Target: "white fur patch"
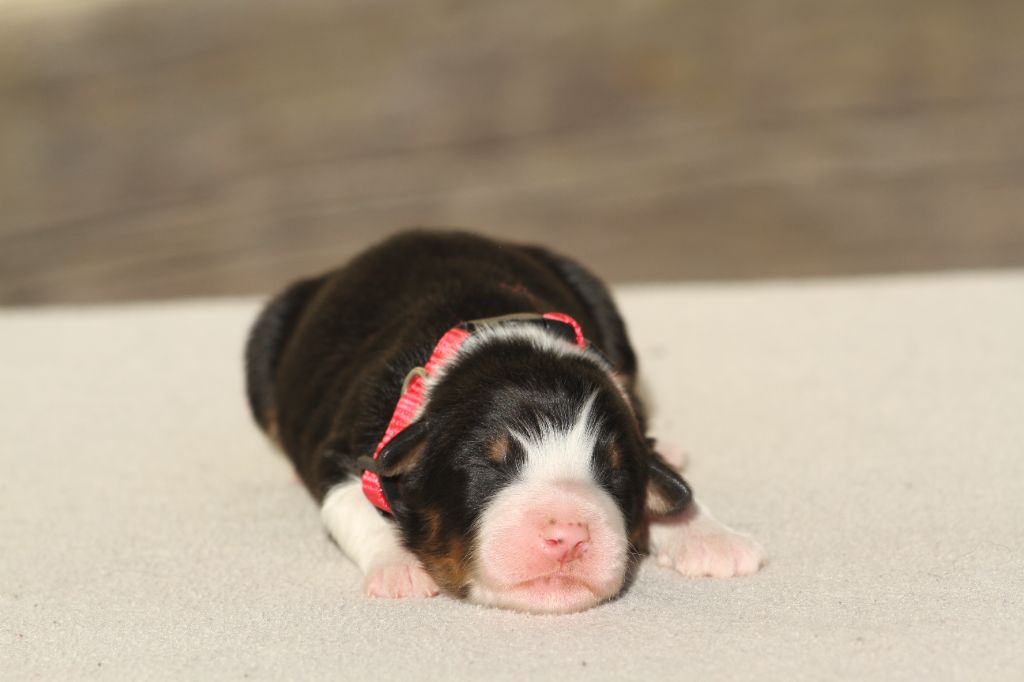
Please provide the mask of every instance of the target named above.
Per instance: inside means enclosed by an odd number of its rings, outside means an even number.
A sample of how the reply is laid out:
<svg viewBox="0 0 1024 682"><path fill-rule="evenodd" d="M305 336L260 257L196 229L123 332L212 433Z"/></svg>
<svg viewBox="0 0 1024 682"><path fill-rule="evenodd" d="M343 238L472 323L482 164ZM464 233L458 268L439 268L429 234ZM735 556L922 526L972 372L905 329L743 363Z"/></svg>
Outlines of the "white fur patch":
<svg viewBox="0 0 1024 682"><path fill-rule="evenodd" d="M371 596L387 597L434 596L439 592L438 587L415 556L402 546L398 531L394 524L383 518L365 498L359 480L353 480L337 485L329 491L322 504L321 515L324 525L342 550L365 574L365 591Z"/></svg>
<svg viewBox="0 0 1024 682"><path fill-rule="evenodd" d="M595 480L592 461L600 426L592 418L591 413L597 395L595 391L582 405L574 423L568 430L561 430L550 424L544 424L538 433L526 434L511 430L511 434L526 450L526 462L520 473L521 479L526 482L562 480L581 480L591 482Z"/></svg>
<svg viewBox="0 0 1024 682"><path fill-rule="evenodd" d="M733 530L713 517L706 507L694 501L690 508L681 514L652 521L650 525L650 540L652 553L659 565L670 568L688 577L727 577L751 575L759 570L764 561L764 551L760 544L747 535Z"/></svg>

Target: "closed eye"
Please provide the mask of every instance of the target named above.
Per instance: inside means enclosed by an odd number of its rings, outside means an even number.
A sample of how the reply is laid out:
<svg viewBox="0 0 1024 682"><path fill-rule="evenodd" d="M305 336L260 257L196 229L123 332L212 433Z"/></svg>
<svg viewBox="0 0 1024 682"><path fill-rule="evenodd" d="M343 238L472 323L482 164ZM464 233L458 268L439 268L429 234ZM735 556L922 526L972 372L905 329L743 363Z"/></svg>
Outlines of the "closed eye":
<svg viewBox="0 0 1024 682"><path fill-rule="evenodd" d="M525 460L525 453L521 445L506 432L494 439L482 449L483 457L475 457L467 459L462 466L474 470L486 470L500 474L502 479L509 479L517 473Z"/></svg>
<svg viewBox="0 0 1024 682"><path fill-rule="evenodd" d="M608 468L602 478L604 485L616 498L623 499L627 497L631 484L631 477L627 470L619 468L618 469Z"/></svg>

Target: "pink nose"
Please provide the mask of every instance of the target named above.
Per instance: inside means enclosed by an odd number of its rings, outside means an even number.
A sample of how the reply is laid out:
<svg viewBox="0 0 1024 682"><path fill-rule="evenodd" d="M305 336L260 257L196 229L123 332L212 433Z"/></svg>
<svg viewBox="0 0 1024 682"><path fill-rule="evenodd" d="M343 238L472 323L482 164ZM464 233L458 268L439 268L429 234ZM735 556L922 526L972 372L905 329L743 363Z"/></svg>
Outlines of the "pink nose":
<svg viewBox="0 0 1024 682"><path fill-rule="evenodd" d="M588 526L583 521L559 521L551 518L541 531L541 552L550 559L561 562L570 561L580 558L589 548L590 535Z"/></svg>

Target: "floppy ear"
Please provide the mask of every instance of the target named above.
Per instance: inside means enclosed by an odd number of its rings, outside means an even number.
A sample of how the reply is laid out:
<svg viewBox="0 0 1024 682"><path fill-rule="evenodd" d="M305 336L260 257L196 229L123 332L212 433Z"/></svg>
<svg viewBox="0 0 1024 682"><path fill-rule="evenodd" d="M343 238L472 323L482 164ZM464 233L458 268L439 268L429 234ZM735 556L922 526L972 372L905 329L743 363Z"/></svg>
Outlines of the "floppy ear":
<svg viewBox="0 0 1024 682"><path fill-rule="evenodd" d="M677 472L667 465L659 454L652 451L650 459L646 497L646 506L649 513L654 516L664 516L676 513L685 509L692 502L692 492L690 486Z"/></svg>
<svg viewBox="0 0 1024 682"><path fill-rule="evenodd" d="M428 424L426 420L420 420L408 426L391 439L381 451L376 462L378 474L383 477L397 477L403 475L411 469L419 458L425 448L428 429Z"/></svg>

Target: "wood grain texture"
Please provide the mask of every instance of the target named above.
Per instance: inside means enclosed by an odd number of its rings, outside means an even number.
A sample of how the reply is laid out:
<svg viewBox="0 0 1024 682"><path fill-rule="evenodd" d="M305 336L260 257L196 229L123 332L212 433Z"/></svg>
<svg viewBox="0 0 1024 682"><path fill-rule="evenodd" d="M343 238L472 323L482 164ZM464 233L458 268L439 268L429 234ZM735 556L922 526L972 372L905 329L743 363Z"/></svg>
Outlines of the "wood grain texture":
<svg viewBox="0 0 1024 682"><path fill-rule="evenodd" d="M458 225L570 251L610 280L754 278L1024 265L1024 3L1012 1L786 1L774 3L671 1L556 3L529 0L513 3L272 0L106 1L65 10L53 1L32 12L0 11L0 303L80 302L268 292L296 277L334 265L388 233L409 225Z"/></svg>

